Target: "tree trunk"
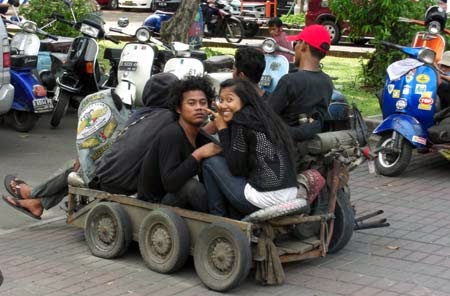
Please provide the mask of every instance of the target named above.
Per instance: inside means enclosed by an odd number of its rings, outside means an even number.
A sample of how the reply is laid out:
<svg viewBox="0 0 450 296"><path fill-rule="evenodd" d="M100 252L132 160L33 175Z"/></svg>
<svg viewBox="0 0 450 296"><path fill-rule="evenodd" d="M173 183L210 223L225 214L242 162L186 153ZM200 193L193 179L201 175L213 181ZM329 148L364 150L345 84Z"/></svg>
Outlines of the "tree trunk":
<svg viewBox="0 0 450 296"><path fill-rule="evenodd" d="M188 35L191 24L195 21L195 16L199 8L200 0L182 0L181 3L173 17L169 20L163 23L161 29L161 39L165 42L169 43L173 41L177 41L185 43L188 43Z"/></svg>

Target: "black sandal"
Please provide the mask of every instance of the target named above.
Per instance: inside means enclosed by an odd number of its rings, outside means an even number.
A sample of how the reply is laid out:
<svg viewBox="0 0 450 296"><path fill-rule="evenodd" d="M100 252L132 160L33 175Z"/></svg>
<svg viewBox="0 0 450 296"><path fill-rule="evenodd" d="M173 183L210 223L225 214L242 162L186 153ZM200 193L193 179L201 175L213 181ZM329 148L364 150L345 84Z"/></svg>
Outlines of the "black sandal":
<svg viewBox="0 0 450 296"><path fill-rule="evenodd" d="M21 184L25 184L27 183L22 180L18 179L16 176L12 175L7 175L4 179L4 184L5 188L10 195L17 199L23 199L23 198L20 192L20 186ZM11 188L11 183L13 180L16 184L16 192L14 192L12 186Z"/></svg>

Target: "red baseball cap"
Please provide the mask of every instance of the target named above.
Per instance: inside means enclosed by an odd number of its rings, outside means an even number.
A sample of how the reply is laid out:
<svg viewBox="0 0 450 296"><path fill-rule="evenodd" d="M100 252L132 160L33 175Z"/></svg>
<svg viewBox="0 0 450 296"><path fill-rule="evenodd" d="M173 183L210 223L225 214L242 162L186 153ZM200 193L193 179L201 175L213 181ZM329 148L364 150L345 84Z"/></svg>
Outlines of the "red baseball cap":
<svg viewBox="0 0 450 296"><path fill-rule="evenodd" d="M327 52L330 48L331 44L331 38L329 33L324 26L317 24L305 27L299 34L290 36L286 36L289 41L297 41L301 40L305 42L311 46L323 52Z"/></svg>

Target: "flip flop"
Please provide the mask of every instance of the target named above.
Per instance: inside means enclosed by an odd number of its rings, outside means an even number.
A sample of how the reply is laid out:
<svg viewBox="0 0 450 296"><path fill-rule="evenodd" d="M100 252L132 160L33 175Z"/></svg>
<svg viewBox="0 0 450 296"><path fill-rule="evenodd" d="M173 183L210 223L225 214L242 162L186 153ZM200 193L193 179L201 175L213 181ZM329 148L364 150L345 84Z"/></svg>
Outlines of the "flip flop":
<svg viewBox="0 0 450 296"><path fill-rule="evenodd" d="M41 220L41 217L37 216L33 214L27 209L23 207L20 206L17 200L18 199L13 198L13 199L15 202L15 204L9 201L6 197L2 195L2 198L3 200L6 204L28 216L38 220Z"/></svg>
<svg viewBox="0 0 450 296"><path fill-rule="evenodd" d="M27 183L22 180L18 179L16 176L12 175L6 175L4 179L4 184L5 188L10 195L17 199L23 199L20 193L20 186L21 184L25 184ZM16 191L18 192L14 192L11 186L11 182L14 181L16 182Z"/></svg>

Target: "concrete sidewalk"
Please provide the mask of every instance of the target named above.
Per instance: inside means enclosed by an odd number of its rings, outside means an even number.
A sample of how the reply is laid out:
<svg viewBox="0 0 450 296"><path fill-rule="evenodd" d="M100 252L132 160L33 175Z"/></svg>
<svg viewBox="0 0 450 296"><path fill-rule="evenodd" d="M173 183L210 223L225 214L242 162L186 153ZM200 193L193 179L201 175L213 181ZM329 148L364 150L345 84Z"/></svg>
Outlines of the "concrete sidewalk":
<svg viewBox="0 0 450 296"><path fill-rule="evenodd" d="M348 246L337 254L317 259L285 265L286 281L282 286L266 287L258 285L251 274L244 284L232 291L233 295L350 295L357 296L384 295L388 296L403 295L417 296L422 295L450 295L450 176L450 164L435 154L425 155L414 155L413 163L401 177L390 178L368 174L365 163L351 173L350 185L353 203L360 214L382 208L390 223L390 227L355 232ZM198 279L191 260L181 271L171 275L158 274L147 269L141 258L135 243L123 258L112 260L101 259L91 255L84 240L83 231L70 226L59 220L43 225L0 235L0 267L5 279L0 289L0 295L46 295L50 296L79 295L111 296L118 295L221 295L206 289Z"/></svg>

